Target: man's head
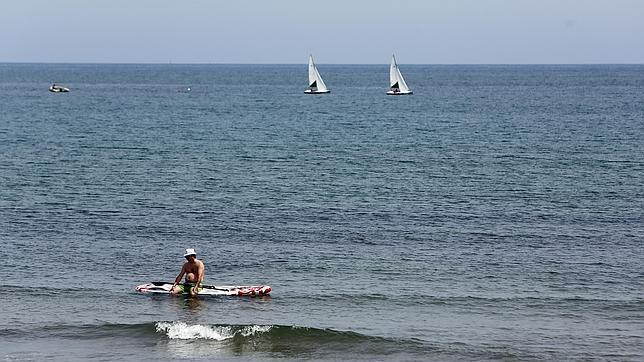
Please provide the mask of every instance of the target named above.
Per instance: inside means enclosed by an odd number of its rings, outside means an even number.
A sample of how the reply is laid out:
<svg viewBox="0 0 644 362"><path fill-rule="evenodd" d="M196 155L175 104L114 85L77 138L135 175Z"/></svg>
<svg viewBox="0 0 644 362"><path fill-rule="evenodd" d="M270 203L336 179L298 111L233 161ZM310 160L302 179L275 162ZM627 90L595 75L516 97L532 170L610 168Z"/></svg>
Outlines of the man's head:
<svg viewBox="0 0 644 362"><path fill-rule="evenodd" d="M194 249L190 248L186 249L184 256L187 260L190 260L192 258L196 258L196 253Z"/></svg>

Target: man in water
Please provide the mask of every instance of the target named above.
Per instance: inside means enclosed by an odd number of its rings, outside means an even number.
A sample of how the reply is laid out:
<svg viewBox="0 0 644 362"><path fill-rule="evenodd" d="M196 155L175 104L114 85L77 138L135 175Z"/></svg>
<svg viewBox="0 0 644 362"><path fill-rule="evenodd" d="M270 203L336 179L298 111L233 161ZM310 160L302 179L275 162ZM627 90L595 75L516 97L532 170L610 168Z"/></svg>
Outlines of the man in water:
<svg viewBox="0 0 644 362"><path fill-rule="evenodd" d="M196 253L194 249L186 249L184 256L187 260L184 264L179 274L176 278L170 293L174 295L187 292L193 297L197 295L200 289L200 285L203 282L205 270L203 262L196 258ZM180 284L181 280L185 274L185 283Z"/></svg>

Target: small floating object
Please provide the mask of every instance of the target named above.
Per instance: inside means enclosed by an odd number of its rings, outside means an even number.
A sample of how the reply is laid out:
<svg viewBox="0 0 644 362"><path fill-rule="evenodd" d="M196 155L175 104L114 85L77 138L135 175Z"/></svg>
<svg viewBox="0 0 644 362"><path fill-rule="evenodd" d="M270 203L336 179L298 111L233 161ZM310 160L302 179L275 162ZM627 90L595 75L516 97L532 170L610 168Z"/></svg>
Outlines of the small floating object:
<svg viewBox="0 0 644 362"><path fill-rule="evenodd" d="M57 86L55 83L49 87L49 91L52 92L58 93L65 92L69 92L70 90L69 88L58 85Z"/></svg>

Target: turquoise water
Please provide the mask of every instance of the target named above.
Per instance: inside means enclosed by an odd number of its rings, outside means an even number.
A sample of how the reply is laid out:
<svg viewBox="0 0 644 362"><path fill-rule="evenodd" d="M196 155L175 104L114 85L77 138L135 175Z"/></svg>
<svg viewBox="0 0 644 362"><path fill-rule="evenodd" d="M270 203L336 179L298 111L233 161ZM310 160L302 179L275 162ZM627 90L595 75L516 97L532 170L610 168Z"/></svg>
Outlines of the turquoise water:
<svg viewBox="0 0 644 362"><path fill-rule="evenodd" d="M593 359L641 360L644 337L643 211L644 199L644 66L449 66L399 65L415 95L387 98L388 65L317 65L332 93L320 96L306 95L306 65L168 65L0 64L0 271L3 293L0 315L0 356L7 360L125 360L204 359L492 360ZM136 294L133 286L154 280L172 280L181 268L183 248L194 247L205 262L208 284L269 284L274 290L270 298L204 298L197 300ZM72 88L70 93L56 94L46 91L52 81Z"/></svg>

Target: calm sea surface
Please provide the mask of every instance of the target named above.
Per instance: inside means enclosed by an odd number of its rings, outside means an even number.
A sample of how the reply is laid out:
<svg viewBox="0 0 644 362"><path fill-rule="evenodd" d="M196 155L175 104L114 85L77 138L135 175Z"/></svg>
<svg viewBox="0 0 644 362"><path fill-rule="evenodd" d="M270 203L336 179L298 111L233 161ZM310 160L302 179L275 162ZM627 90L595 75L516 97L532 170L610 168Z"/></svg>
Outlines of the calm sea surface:
<svg viewBox="0 0 644 362"><path fill-rule="evenodd" d="M306 65L172 65L0 64L0 360L110 361L311 359L316 360L644 360L644 66L448 66L400 65L414 96L387 98L388 65L318 65L332 94L317 96L306 95ZM133 286L155 280L173 280L183 261L183 248L194 247L205 262L207 284L269 284L274 290L270 298L218 297L191 299L136 294ZM53 81L72 88L69 94L55 94L46 90Z"/></svg>

